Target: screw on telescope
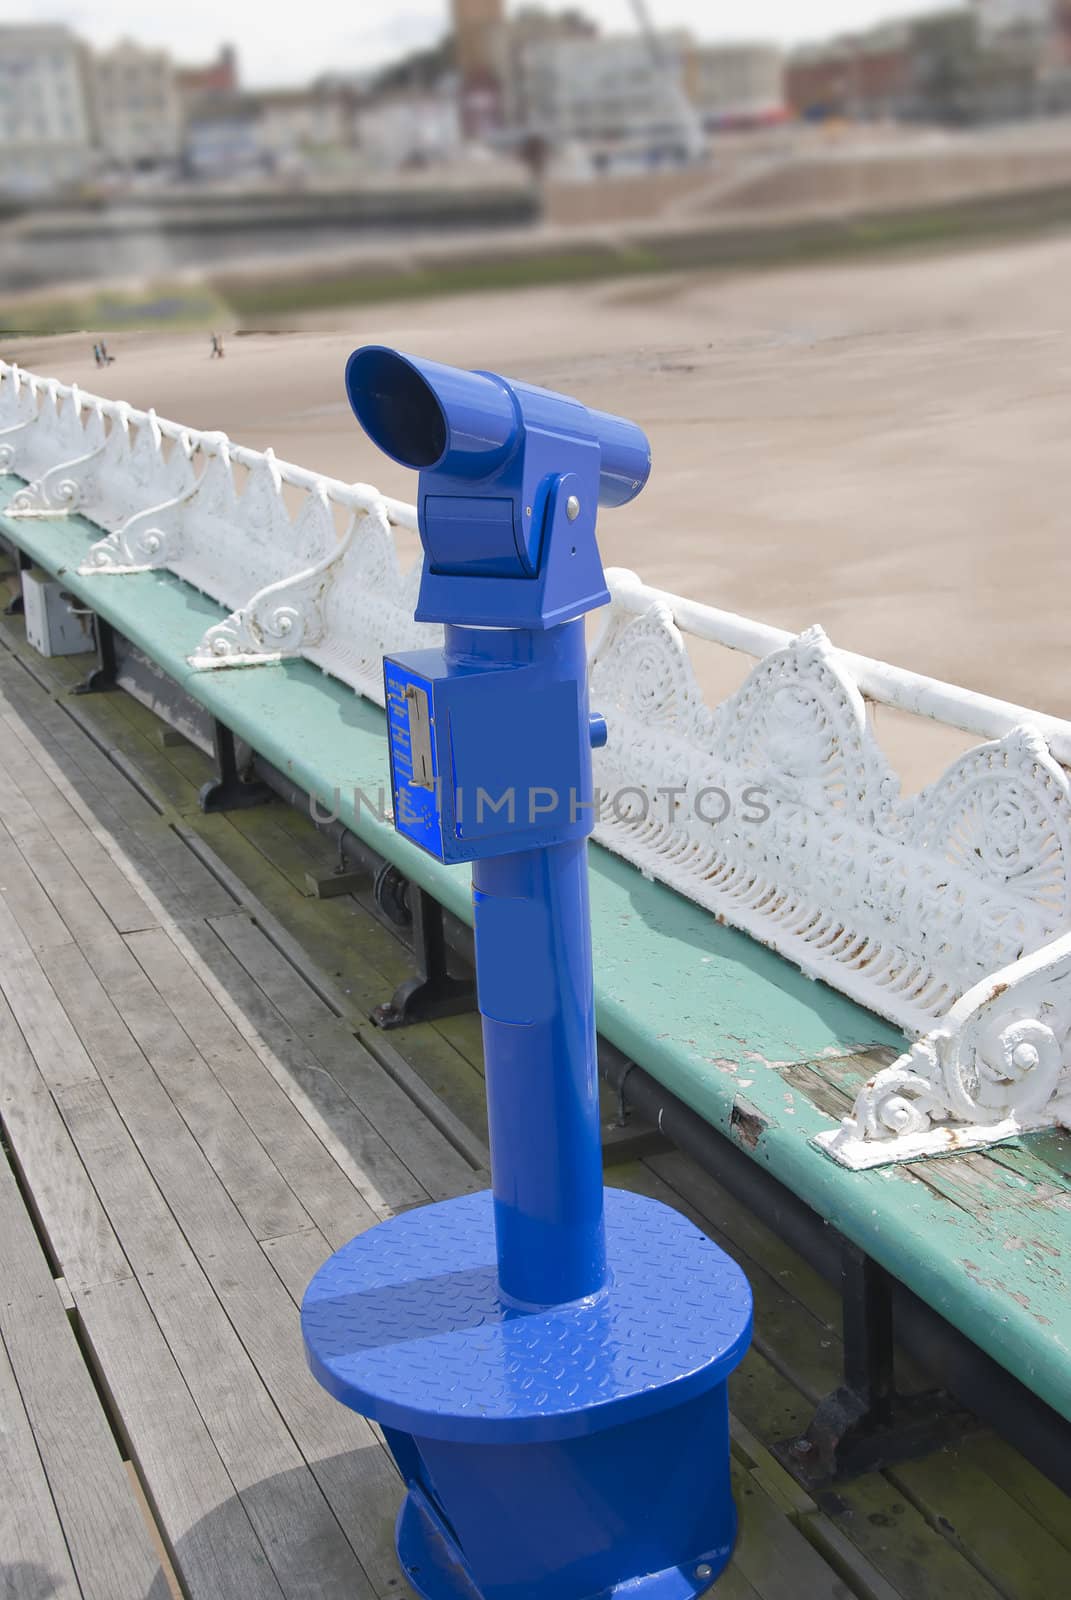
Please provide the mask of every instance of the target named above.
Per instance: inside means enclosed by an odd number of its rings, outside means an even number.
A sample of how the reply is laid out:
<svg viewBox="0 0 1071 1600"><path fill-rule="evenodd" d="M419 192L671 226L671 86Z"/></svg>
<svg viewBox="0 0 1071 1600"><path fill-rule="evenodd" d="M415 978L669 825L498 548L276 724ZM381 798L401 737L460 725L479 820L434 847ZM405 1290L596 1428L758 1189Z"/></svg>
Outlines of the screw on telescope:
<svg viewBox="0 0 1071 1600"><path fill-rule="evenodd" d="M576 520L580 513L581 508L579 499L575 494L569 496L567 500L565 509L567 518L571 522Z"/></svg>

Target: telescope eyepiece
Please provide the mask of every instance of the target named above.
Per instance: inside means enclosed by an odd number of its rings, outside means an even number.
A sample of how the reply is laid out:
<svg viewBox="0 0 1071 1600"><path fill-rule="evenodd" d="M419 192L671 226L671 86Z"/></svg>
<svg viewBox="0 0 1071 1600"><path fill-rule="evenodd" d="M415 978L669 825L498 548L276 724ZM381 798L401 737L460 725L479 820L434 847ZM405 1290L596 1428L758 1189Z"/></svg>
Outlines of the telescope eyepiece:
<svg viewBox="0 0 1071 1600"><path fill-rule="evenodd" d="M365 346L353 352L347 364L345 381L348 398L358 421L378 448L398 463L419 470L435 467L445 453L448 433L446 418L433 388L413 363L397 352L378 346Z"/></svg>
<svg viewBox="0 0 1071 1600"><path fill-rule="evenodd" d="M521 423L507 385L496 377L410 357L385 347L367 346L352 353L346 368L346 387L351 406L361 426L389 457L413 469L475 479L489 475L505 462L521 438Z"/></svg>

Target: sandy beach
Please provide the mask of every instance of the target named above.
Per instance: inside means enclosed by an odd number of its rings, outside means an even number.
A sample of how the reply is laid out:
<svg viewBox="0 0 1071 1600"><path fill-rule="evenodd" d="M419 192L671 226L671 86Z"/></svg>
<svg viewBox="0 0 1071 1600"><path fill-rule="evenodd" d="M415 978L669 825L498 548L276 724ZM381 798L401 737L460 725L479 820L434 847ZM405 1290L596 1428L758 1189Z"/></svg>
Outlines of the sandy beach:
<svg viewBox="0 0 1071 1600"><path fill-rule="evenodd" d="M651 436L655 467L648 490L632 507L603 516L600 533L606 563L633 567L649 582L793 629L821 622L837 644L1057 714L1071 715L1064 607L1071 567L1067 522L1071 500L1071 238L971 251L735 276L702 274L381 305L302 321L292 332L228 337L226 360L211 362L207 336L140 333L109 338L116 364L98 372L86 335L6 342L4 359L203 428L223 428L237 440L348 480L362 479L410 499L414 479L378 454L353 422L342 392L343 361L355 344L377 340L458 364L489 368L568 392L639 421ZM968 741L882 712L877 731L911 788L931 777ZM749 662L712 659L699 665L712 694L733 686Z"/></svg>

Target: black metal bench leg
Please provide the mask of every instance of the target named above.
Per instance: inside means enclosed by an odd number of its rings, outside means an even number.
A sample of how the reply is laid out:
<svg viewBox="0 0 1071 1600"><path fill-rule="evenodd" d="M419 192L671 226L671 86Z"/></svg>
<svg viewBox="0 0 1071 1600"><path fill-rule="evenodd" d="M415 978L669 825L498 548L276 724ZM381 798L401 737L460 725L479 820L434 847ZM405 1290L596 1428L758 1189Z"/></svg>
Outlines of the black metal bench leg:
<svg viewBox="0 0 1071 1600"><path fill-rule="evenodd" d="M8 616L24 615L24 600L20 585L19 591L13 595L3 609L3 615ZM21 573L32 568L33 562L20 548L16 552L17 558L17 565L14 573L9 575L21 577Z"/></svg>
<svg viewBox="0 0 1071 1600"><path fill-rule="evenodd" d="M78 695L112 691L118 688L114 632L112 626L100 616L94 616L94 627L96 642L96 663L84 680L70 691Z"/></svg>
<svg viewBox="0 0 1071 1600"><path fill-rule="evenodd" d="M959 1408L942 1390L904 1397L897 1393L895 1384L892 1280L886 1272L863 1251L845 1239L842 1249L844 1383L820 1403L805 1435L776 1444L774 1454L806 1488L816 1489L934 1451L978 1425L973 1416Z"/></svg>
<svg viewBox="0 0 1071 1600"><path fill-rule="evenodd" d="M472 1010L477 1000L474 980L454 977L449 973L442 907L430 894L410 883L407 895L407 905L412 920L413 946L418 968L417 973L398 987L390 1001L374 1010L372 1019L380 1028L389 1029ZM382 905L383 890L377 881L377 897Z"/></svg>
<svg viewBox="0 0 1071 1600"><path fill-rule="evenodd" d="M261 805L273 799L273 793L269 786L259 780L250 780L243 777L238 768L233 731L215 718L213 724L213 740L217 777L202 786L199 796L200 807L206 814Z"/></svg>

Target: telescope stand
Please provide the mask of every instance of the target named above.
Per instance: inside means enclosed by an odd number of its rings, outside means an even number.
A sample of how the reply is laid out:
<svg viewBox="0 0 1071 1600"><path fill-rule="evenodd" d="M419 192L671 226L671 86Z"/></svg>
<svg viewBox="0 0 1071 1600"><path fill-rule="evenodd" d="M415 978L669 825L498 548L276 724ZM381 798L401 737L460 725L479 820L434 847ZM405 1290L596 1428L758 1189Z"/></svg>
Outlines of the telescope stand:
<svg viewBox="0 0 1071 1600"><path fill-rule="evenodd" d="M727 1380L751 1339L751 1294L743 1271L685 1217L653 1199L603 1187L587 861L595 804L591 750L607 740L606 721L589 715L584 614L609 599L594 535L596 503L623 504L641 490L651 464L648 442L633 425L548 392L367 347L349 359L350 400L373 438L396 459L421 468L419 526L425 554L416 618L445 624L444 646L384 659L395 828L444 863L471 862L477 983L484 1042L492 1189L400 1214L345 1244L312 1278L301 1309L306 1358L318 1381L341 1402L380 1424L407 1489L396 1538L405 1578L427 1600L687 1600L708 1588L730 1558L737 1522L730 1488ZM427 964L401 1009L448 978L441 928L419 894L411 907Z"/></svg>

